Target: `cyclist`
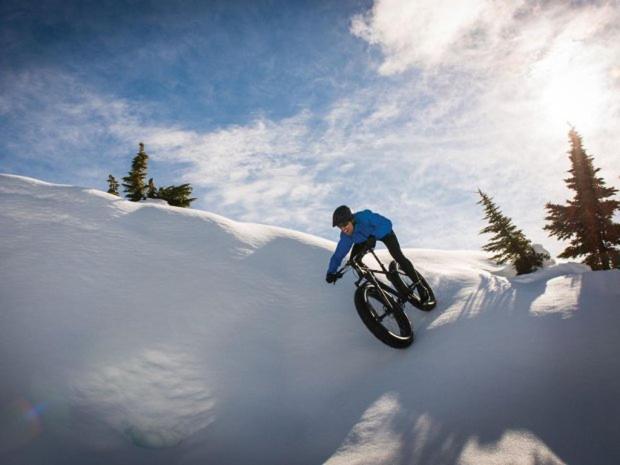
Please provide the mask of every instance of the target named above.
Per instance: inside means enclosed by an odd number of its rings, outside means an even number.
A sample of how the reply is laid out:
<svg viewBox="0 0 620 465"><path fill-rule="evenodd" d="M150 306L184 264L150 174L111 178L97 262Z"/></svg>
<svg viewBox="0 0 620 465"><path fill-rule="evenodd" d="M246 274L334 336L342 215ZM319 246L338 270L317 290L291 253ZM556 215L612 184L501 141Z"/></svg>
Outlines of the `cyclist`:
<svg viewBox="0 0 620 465"><path fill-rule="evenodd" d="M392 229L392 222L387 218L369 210L364 210L354 213L345 204L335 209L332 220L332 227L338 227L341 231L340 238L335 251L330 260L326 278L327 283L334 283L340 277L336 272L342 261L350 249L352 258L361 257L363 253L375 247L377 239L383 242L391 255L402 269L414 283L418 282L412 263L404 256L396 236ZM418 291L423 302L428 299L428 294L424 286L418 286Z"/></svg>

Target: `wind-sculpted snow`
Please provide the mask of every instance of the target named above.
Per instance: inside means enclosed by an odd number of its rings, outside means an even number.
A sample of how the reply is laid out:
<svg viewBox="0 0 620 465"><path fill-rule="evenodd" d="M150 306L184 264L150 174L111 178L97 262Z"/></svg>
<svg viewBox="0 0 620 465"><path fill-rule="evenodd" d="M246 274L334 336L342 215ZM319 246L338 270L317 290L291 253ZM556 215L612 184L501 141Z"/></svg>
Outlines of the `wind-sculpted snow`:
<svg viewBox="0 0 620 465"><path fill-rule="evenodd" d="M99 417L138 446L151 447L165 447L178 445L191 434L204 428L213 421L213 411L214 403L195 360L190 355L171 352L164 349L151 349L138 354L125 354L120 361L103 366L93 365L82 379L76 379L73 385L73 398L76 407Z"/></svg>
<svg viewBox="0 0 620 465"><path fill-rule="evenodd" d="M241 223L205 212L170 207L157 202L133 203L93 189L54 185L18 176L0 175L0 435L0 463L5 464L288 464L529 464L619 464L620 370L618 366L620 271L592 272L583 266L564 262L525 276L509 277L504 267L494 266L483 252L406 249L406 253L434 287L440 304L431 314L408 309L418 337L410 349L398 351L381 344L363 326L353 307L354 277L349 273L335 286L324 283L325 270L334 242L278 227Z"/></svg>

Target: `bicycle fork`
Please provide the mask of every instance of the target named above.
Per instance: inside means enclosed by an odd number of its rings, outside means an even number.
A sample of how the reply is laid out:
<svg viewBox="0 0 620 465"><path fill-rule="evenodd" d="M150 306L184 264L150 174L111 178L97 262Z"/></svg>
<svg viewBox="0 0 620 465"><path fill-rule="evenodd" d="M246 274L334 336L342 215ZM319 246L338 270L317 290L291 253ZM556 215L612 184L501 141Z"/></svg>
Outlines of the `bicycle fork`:
<svg viewBox="0 0 620 465"><path fill-rule="evenodd" d="M381 316L378 316L378 320L381 322L387 316L399 310L392 305L390 305L391 300L386 291L383 287L383 283L379 282L374 275L371 274L373 280L365 279L377 289L381 296L382 303L385 311ZM402 310L402 306L404 302L398 295L398 302L396 303ZM358 281L358 283L362 281L363 277Z"/></svg>

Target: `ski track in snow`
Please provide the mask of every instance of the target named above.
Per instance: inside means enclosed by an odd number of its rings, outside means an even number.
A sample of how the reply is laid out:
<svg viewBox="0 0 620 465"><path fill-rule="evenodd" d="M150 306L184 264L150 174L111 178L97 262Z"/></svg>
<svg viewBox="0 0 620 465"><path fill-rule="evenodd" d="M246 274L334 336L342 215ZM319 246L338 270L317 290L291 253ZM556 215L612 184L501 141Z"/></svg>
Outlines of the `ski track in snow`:
<svg viewBox="0 0 620 465"><path fill-rule="evenodd" d="M4 464L105 464L116 463L181 464L380 464L615 464L619 462L620 374L617 333L620 271L592 272L582 265L564 262L525 276L511 277L504 268L493 265L482 252L408 249L406 253L434 287L440 305L431 313L408 310L418 337L411 348L401 352L380 344L363 326L353 307L354 278L349 274L334 287L322 281L334 242L281 228L240 223L206 212L175 208L153 202L132 203L93 189L55 185L17 176L0 175L0 296L0 369L4 375L0 388L0 462Z"/></svg>

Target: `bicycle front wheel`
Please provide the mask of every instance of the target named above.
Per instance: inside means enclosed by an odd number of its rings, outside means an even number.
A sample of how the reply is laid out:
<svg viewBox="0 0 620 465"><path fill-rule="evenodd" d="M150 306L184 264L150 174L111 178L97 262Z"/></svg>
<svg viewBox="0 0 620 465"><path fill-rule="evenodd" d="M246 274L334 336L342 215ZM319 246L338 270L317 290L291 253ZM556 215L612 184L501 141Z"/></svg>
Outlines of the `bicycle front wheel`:
<svg viewBox="0 0 620 465"><path fill-rule="evenodd" d="M358 314L367 328L371 331L373 335L386 344L395 348L405 348L411 345L414 339L414 333L410 322L407 317L390 296L381 292L373 285L366 285L358 288L355 294L355 303Z"/></svg>

